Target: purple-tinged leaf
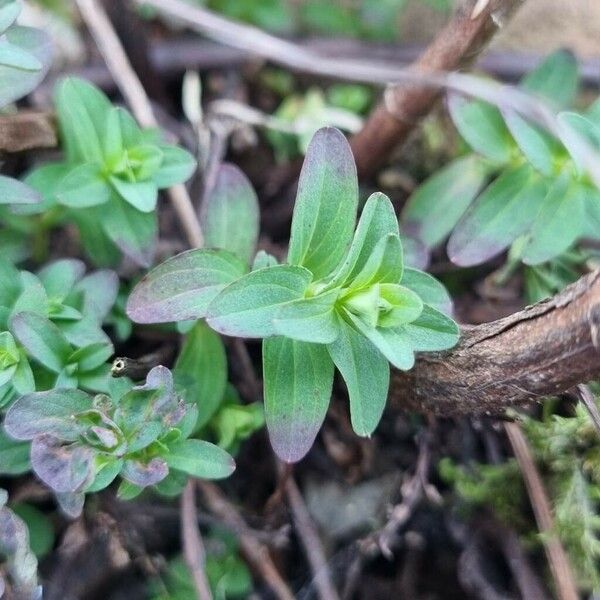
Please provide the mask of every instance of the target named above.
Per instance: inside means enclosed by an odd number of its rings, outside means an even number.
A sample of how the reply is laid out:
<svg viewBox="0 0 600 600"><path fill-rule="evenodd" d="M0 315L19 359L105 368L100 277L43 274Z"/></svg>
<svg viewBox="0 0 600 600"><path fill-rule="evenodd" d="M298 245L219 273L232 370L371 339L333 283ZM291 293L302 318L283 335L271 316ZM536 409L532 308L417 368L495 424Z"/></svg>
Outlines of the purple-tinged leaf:
<svg viewBox="0 0 600 600"><path fill-rule="evenodd" d="M127 314L134 321L140 323L152 323L173 322L204 317L209 304L221 290L244 274L248 268L235 255L223 250L196 249L188 251L171 258L152 270L137 284L130 296L127 305Z"/></svg>
<svg viewBox="0 0 600 600"><path fill-rule="evenodd" d="M30 440L39 435L50 434L61 440L68 441L75 441L81 433L82 429L75 419L76 415L92 408L92 396L76 389L54 389L47 391L30 393L20 397L9 409L6 415L4 425L6 432L12 437L19 440Z"/></svg>
<svg viewBox="0 0 600 600"><path fill-rule="evenodd" d="M55 497L62 512L68 517L74 519L80 516L83 510L85 499L85 494L81 492L65 492L63 493L55 493Z"/></svg>
<svg viewBox="0 0 600 600"><path fill-rule="evenodd" d="M250 182L241 170L234 165L225 163L221 165L217 173L215 184L202 208L200 215L205 239L205 246L226 249L238 257L246 264L250 263L255 252L259 233L259 207L257 198Z"/></svg>
<svg viewBox="0 0 600 600"><path fill-rule="evenodd" d="M330 400L333 382L334 367L325 346L297 341L282 337L274 337L263 341L263 365L265 417L271 443L275 452L282 460L291 463L301 460L311 448L324 420Z"/></svg>
<svg viewBox="0 0 600 600"><path fill-rule="evenodd" d="M133 484L140 487L147 487L155 484L161 481L167 476L169 471L168 466L164 459L155 457L146 464L139 460L125 460L121 471L121 475L124 479Z"/></svg>
<svg viewBox="0 0 600 600"><path fill-rule="evenodd" d="M528 232L537 216L547 192L547 182L537 175L529 165L522 166L505 172L486 189L471 207L455 229L448 243L448 255L453 262L461 266L469 266L482 263L503 251L518 237Z"/></svg>
<svg viewBox="0 0 600 600"><path fill-rule="evenodd" d="M356 169L351 149L344 135L335 128L327 127L316 132L309 145L301 172L292 224L288 257L288 262L293 265L303 266L310 270L317 280L327 277L341 262L350 244L354 231L358 201L358 185Z"/></svg>
<svg viewBox="0 0 600 600"><path fill-rule="evenodd" d="M33 440L31 448L31 461L34 472L43 482L56 492L78 492L93 479L93 465L95 452L90 448L75 444L65 445L58 439L51 435L40 435Z"/></svg>

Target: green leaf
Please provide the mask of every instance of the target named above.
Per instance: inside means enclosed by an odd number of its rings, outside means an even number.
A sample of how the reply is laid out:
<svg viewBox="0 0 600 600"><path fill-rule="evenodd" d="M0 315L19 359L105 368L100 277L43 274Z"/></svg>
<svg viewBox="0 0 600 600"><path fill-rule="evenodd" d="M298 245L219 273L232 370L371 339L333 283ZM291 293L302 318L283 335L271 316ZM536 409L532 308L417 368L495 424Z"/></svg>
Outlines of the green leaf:
<svg viewBox="0 0 600 600"><path fill-rule="evenodd" d="M283 304L302 298L311 280L311 273L303 267L283 265L278 265L249 273L228 286L212 301L207 310L207 322L214 329L226 335L241 337L267 337L276 334L272 321Z"/></svg>
<svg viewBox="0 0 600 600"><path fill-rule="evenodd" d="M56 373L60 373L66 364L71 352L71 347L57 326L43 316L28 312L20 312L11 319L10 328L16 338L25 348L29 354L41 364Z"/></svg>
<svg viewBox="0 0 600 600"><path fill-rule="evenodd" d="M209 304L227 285L240 278L248 269L235 255L223 250L196 249L185 252L169 259L149 272L136 286L130 296L127 305L127 314L134 321L140 323L156 323L180 321L204 317Z"/></svg>
<svg viewBox="0 0 600 600"><path fill-rule="evenodd" d="M358 223L350 249L344 261L328 285L327 289L342 286L347 282L352 280L363 268L381 239L389 234L399 235L398 222L392 205L388 197L381 193L374 193L367 200Z"/></svg>
<svg viewBox="0 0 600 600"><path fill-rule="evenodd" d="M176 146L170 145L161 145L160 148L163 154L161 165L152 177L159 189L166 188L189 179L196 169L196 162L193 156L185 150Z"/></svg>
<svg viewBox="0 0 600 600"><path fill-rule="evenodd" d="M282 337L274 337L263 341L263 368L265 415L271 443L276 454L286 462L297 462L309 451L324 420L330 400L333 382L334 367L325 346L297 341Z"/></svg>
<svg viewBox="0 0 600 600"><path fill-rule="evenodd" d="M200 428L210 420L221 403L227 381L227 361L224 347L220 336L214 332L204 322L197 322L187 336L174 366L173 373L176 386L186 403L195 403L198 408L198 417L196 425L196 429Z"/></svg>
<svg viewBox="0 0 600 600"><path fill-rule="evenodd" d="M376 283L398 283L402 277L403 267L403 258L402 245L398 234L387 234L384 238L380 239L361 270L349 283L350 289L358 289L370 286Z"/></svg>
<svg viewBox="0 0 600 600"><path fill-rule="evenodd" d="M415 351L435 351L447 349L455 346L458 341L460 333L458 326L453 320L439 311L426 304L420 316L414 321L406 325L401 328L410 339L411 345Z"/></svg>
<svg viewBox="0 0 600 600"><path fill-rule="evenodd" d="M572 183L568 173L563 173L559 179L554 182L544 200L530 234L526 245L522 253L522 260L527 264L532 265L542 263L560 254L567 249L582 235L584 228L585 205L584 200L585 196L580 186Z"/></svg>
<svg viewBox="0 0 600 600"><path fill-rule="evenodd" d="M339 295L339 290L333 290L313 297L298 299L282 306L277 312L273 322L274 329L277 334L300 341L324 344L332 343L336 338L339 332L339 323L335 307L335 303Z"/></svg>
<svg viewBox="0 0 600 600"><path fill-rule="evenodd" d="M29 536L29 544L32 551L39 559L49 553L53 546L55 537L52 523L48 517L41 511L29 504L11 504L11 509L24 521L27 527Z"/></svg>
<svg viewBox="0 0 600 600"><path fill-rule="evenodd" d="M539 212L547 192L547 183L535 173L529 165L523 165L517 168L506 171L487 188L475 202L456 227L450 238L447 249L450 259L456 264L463 266L479 264L496 255L509 246L519 236L529 231Z"/></svg>
<svg viewBox="0 0 600 600"><path fill-rule="evenodd" d="M538 94L547 100L551 101L555 108L566 108L572 103L577 93L579 76L577 62L573 53L567 50L561 49L550 54L539 66L524 77L519 86L526 90Z"/></svg>
<svg viewBox="0 0 600 600"><path fill-rule="evenodd" d="M101 225L108 238L112 240L118 248L140 266L146 267L150 265L157 233L157 219L155 213L142 213L120 198L120 196L112 199L110 203L102 213L103 217Z"/></svg>
<svg viewBox="0 0 600 600"><path fill-rule="evenodd" d="M49 310L49 301L44 286L37 276L26 271L21 271L19 275L21 282L21 290L19 295L14 302L12 308L12 314L23 311L37 313L44 316L48 314Z"/></svg>
<svg viewBox="0 0 600 600"><path fill-rule="evenodd" d="M17 45L9 43L6 39L0 39L0 65L27 71L38 71L42 69L43 63L39 60L33 54Z"/></svg>
<svg viewBox="0 0 600 600"><path fill-rule="evenodd" d="M427 179L410 197L402 213L402 221L406 229L429 247L434 247L443 241L450 233L473 200L481 190L489 173L489 168L479 155L473 154L455 160Z"/></svg>
<svg viewBox="0 0 600 600"><path fill-rule="evenodd" d="M567 149L571 158L575 163L579 174L583 174L585 170L586 159L589 159L590 149L597 152L600 148L600 128L595 125L593 121L578 113L574 112L565 111L558 114L557 121L562 128L561 137L561 141Z"/></svg>
<svg viewBox="0 0 600 600"><path fill-rule="evenodd" d="M114 459L111 457L108 462L104 464L100 470L96 472L94 480L86 489L86 493L92 493L100 491L106 488L115 480L122 468L123 464L123 459Z"/></svg>
<svg viewBox="0 0 600 600"><path fill-rule="evenodd" d="M389 384L389 367L387 359L376 349L370 341L358 332L349 323L344 323L339 336L335 342L327 346L330 355L346 384L350 400L351 423L355 433L361 436L370 436L377 426L381 418L386 402Z"/></svg>
<svg viewBox="0 0 600 600"><path fill-rule="evenodd" d="M210 192L200 214L206 246L228 250L237 256L248 265L255 253L259 232L259 211L258 200L250 182L239 168L233 165L224 163L219 168L214 186Z"/></svg>
<svg viewBox="0 0 600 600"><path fill-rule="evenodd" d="M43 79L48 71L52 61L52 43L49 36L43 31L29 27L11 26L4 34L6 41L12 45L16 46L34 56L41 65L40 69L32 71L26 71L5 65L0 65L0 108L26 95L36 88Z"/></svg>
<svg viewBox="0 0 600 600"><path fill-rule="evenodd" d="M520 149L535 169L546 176L551 176L554 171L555 156L559 155L564 150L558 141L539 127L529 123L519 115L513 112L506 112L504 115L505 122L510 132Z"/></svg>
<svg viewBox="0 0 600 600"><path fill-rule="evenodd" d="M497 163L506 163L510 161L514 146L510 134L498 109L487 103L476 100L468 100L458 95L454 94L449 96L448 105L451 117L460 134L473 150Z"/></svg>
<svg viewBox="0 0 600 600"><path fill-rule="evenodd" d="M444 313L450 313L452 309L452 301L446 289L442 283L429 274L412 268L405 268L401 282L402 285L412 290L420 297L423 302Z"/></svg>
<svg viewBox="0 0 600 600"><path fill-rule="evenodd" d="M100 168L97 164L85 163L77 166L68 172L58 185L56 191L56 196L59 203L65 206L80 209L107 203L111 196L111 191L109 186L103 178L101 174Z"/></svg>
<svg viewBox="0 0 600 600"><path fill-rule="evenodd" d="M74 77L68 77L57 84L55 95L55 102L59 121L66 148L68 162L72 163L87 162L99 165L103 164L104 158L102 143L105 125L112 106L104 94L90 83Z"/></svg>
<svg viewBox="0 0 600 600"><path fill-rule="evenodd" d="M14 2L9 2L0 7L0 34L2 34L15 22L21 11L22 6L21 6L20 2L12 1Z"/></svg>
<svg viewBox="0 0 600 600"><path fill-rule="evenodd" d="M85 392L75 389L54 389L48 391L31 393L20 397L9 409L6 415L4 426L7 433L12 437L19 440L30 440L39 435L49 434L63 441L76 441L83 430L73 417L92 408L92 397Z"/></svg>
<svg viewBox="0 0 600 600"><path fill-rule="evenodd" d="M169 452L163 456L169 467L186 473L194 477L205 479L222 479L230 476L235 469L235 462L229 454L217 446L205 441L194 439L188 439L169 446Z"/></svg>
<svg viewBox="0 0 600 600"><path fill-rule="evenodd" d="M107 164L112 167L122 159L125 151L123 141L123 136L121 126L121 121L120 114L123 109L116 107L112 107L106 117L105 130L102 142L103 151Z"/></svg>
<svg viewBox="0 0 600 600"><path fill-rule="evenodd" d="M415 320L421 313L423 309L423 303L420 297L413 291L403 286L395 284L382 284L380 287L379 317L377 323L381 327L396 327Z"/></svg>
<svg viewBox="0 0 600 600"><path fill-rule="evenodd" d="M111 183L119 195L134 208L143 213L148 213L155 210L158 198L158 190L156 184L152 181L143 181L129 182L114 176L109 177Z"/></svg>
<svg viewBox="0 0 600 600"><path fill-rule="evenodd" d="M334 128L323 128L315 134L309 146L301 173L292 223L288 260L290 264L303 266L310 270L317 280L326 277L338 266L347 250L353 234L358 202L358 187L355 163L349 145L342 133Z"/></svg>
<svg viewBox="0 0 600 600"><path fill-rule="evenodd" d="M4 475L20 475L29 471L31 468L29 457L30 444L27 442L22 442L16 441L7 435L2 427L0 430L0 473Z"/></svg>
<svg viewBox="0 0 600 600"><path fill-rule="evenodd" d="M69 364L77 364L79 372L83 373L92 371L105 363L114 354L114 349L111 343L94 343L79 349L72 353L69 359Z"/></svg>
<svg viewBox="0 0 600 600"><path fill-rule="evenodd" d="M101 266L113 266L117 264L121 258L121 252L117 249L100 224L106 212L107 208L103 206L88 208L84 210L76 210L70 211L69 216L76 224L79 229L80 239L87 255L94 264Z"/></svg>
<svg viewBox="0 0 600 600"><path fill-rule="evenodd" d="M64 300L71 291L75 285L83 276L85 272L85 266L82 261L75 259L62 259L50 263L41 269L37 274L43 285L49 298L60 301Z"/></svg>
<svg viewBox="0 0 600 600"><path fill-rule="evenodd" d="M357 330L370 341L393 366L402 370L410 370L414 365L414 354L410 339L406 333L401 329L385 328L380 327L374 328L367 325L357 316L347 313L350 320Z"/></svg>
<svg viewBox="0 0 600 600"><path fill-rule="evenodd" d="M277 258L261 249L256 255L252 264L251 269L253 271L273 266L279 264Z"/></svg>
<svg viewBox="0 0 600 600"><path fill-rule="evenodd" d="M15 179L3 176L0 176L0 205L5 204L35 204L41 202L41 195L35 190L29 186Z"/></svg>

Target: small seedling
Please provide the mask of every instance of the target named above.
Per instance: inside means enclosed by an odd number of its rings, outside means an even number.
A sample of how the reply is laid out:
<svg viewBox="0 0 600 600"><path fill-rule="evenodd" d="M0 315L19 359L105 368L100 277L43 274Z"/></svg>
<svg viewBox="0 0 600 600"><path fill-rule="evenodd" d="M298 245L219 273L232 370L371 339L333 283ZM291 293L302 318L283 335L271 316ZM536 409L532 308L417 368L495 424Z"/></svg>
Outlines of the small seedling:
<svg viewBox="0 0 600 600"><path fill-rule="evenodd" d="M443 286L426 273L404 268L398 225L391 202L384 194L374 194L367 200L355 232L358 192L356 170L349 146L340 131L329 128L318 131L310 144L301 175L292 226L287 264L278 264L264 253L257 256L253 270L237 255L222 249L195 249L172 258L150 272L134 289L128 303L128 314L135 322L154 323L204 318L209 326L222 334L250 338L263 338L263 371L266 420L273 446L279 457L291 462L301 459L311 447L324 419L331 394L335 366L340 371L348 388L353 429L360 435L369 436L378 424L385 406L389 382L389 364L406 371L414 365L414 352L449 349L458 341L458 327L444 312L451 302Z"/></svg>
<svg viewBox="0 0 600 600"><path fill-rule="evenodd" d="M123 480L120 490L124 497L133 498L145 488L163 482L172 470L200 478L217 479L229 476L235 468L234 460L221 448L199 439L188 439L195 427L197 419L197 407L184 403L175 392L172 374L166 367L156 367L149 373L145 385L134 387L118 398L103 394L93 396L77 389L59 388L23 395L8 410L4 424L6 431L13 439L31 441L30 459L34 472L55 494L64 511L75 516L81 512L85 494L102 490L120 476Z"/></svg>
<svg viewBox="0 0 600 600"><path fill-rule="evenodd" d="M124 109L113 106L102 92L87 82L74 78L67 78L57 85L55 96L56 109L65 153L64 161L39 167L27 177L27 183L40 192L45 200L37 209L43 213L54 207L63 220L73 221L80 230L82 243L92 261L100 265L115 264L121 251L143 266L149 264L157 231L155 211L159 190L184 181L189 178L195 168L195 161L189 153L178 147L164 142L158 130L140 128L130 114Z"/></svg>

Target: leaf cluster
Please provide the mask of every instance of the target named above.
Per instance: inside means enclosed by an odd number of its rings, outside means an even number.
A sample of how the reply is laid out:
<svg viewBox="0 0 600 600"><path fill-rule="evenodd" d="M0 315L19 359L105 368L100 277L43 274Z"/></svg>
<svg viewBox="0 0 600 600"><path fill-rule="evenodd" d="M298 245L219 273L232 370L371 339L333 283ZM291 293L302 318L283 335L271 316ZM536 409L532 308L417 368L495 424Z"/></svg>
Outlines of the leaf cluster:
<svg viewBox="0 0 600 600"><path fill-rule="evenodd" d="M389 383L389 363L400 369L411 369L415 351L441 350L453 346L458 338L458 326L444 313L451 302L444 288L430 275L403 267L402 246L393 207L387 197L378 193L368 198L355 231L358 202L358 184L352 153L343 135L332 127L318 131L310 144L302 171L294 213L287 264L279 264L263 253L258 254L251 270L240 256L219 248L192 250L173 257L151 271L134 289L128 301L127 313L136 322L155 323L204 318L210 327L225 335L263 339L263 366L266 420L274 450L285 460L297 461L308 451L324 419L331 393L336 366L348 386L353 428L360 435L370 435L376 427L384 409Z"/></svg>
<svg viewBox="0 0 600 600"><path fill-rule="evenodd" d="M172 374L167 368L160 366L151 370L144 385L135 386L120 396L101 394L93 396L79 389L59 388L22 395L8 410L4 424L5 431L14 439L31 442L30 458L33 471L55 494L66 514L78 515L82 508L85 494L102 490L119 476L123 479L119 492L130 499L149 486L156 486L168 478L171 470L201 478L216 479L229 476L235 468L233 460L224 450L207 442L189 438L196 424L197 412L195 406L185 404L176 393Z"/></svg>
<svg viewBox="0 0 600 600"><path fill-rule="evenodd" d="M116 297L118 285L117 274L108 270L100 270L86 275L84 263L74 259L63 259L48 264L35 274L25 270L20 271L10 263L0 260L0 405L5 405L13 400L16 396L53 387L79 387L93 391L106 391L107 360L113 353L113 344L102 329L102 324Z"/></svg>
<svg viewBox="0 0 600 600"><path fill-rule="evenodd" d="M573 101L578 85L577 65L573 56L565 51L557 51L521 81L522 89L537 95L557 111L557 119L565 133L560 140L508 109L502 110L484 102L468 100L456 95L451 96L448 103L450 115L461 136L473 153L460 157L426 180L409 199L402 216L403 222L428 247L435 247L450 235L447 250L452 261L461 266L469 266L484 262L511 246L511 256L529 265L544 263L563 253L582 237L598 239L600 229L600 193L582 167L582 146L568 133L573 130L594 149L600 149L600 106L597 102L582 114L568 108Z"/></svg>
<svg viewBox="0 0 600 600"><path fill-rule="evenodd" d="M114 265L122 252L141 265L147 266L150 261L157 232L156 207L159 190L184 181L190 177L195 168L195 160L188 152L163 140L160 132L153 129L141 129L126 109L113 106L105 95L91 84L76 78L67 78L56 85L55 102L65 155L63 161L45 165L36 169L28 175L25 182L42 194L43 202L29 207L28 214L53 213L53 222L74 222L79 230L83 246L92 261L100 265Z"/></svg>

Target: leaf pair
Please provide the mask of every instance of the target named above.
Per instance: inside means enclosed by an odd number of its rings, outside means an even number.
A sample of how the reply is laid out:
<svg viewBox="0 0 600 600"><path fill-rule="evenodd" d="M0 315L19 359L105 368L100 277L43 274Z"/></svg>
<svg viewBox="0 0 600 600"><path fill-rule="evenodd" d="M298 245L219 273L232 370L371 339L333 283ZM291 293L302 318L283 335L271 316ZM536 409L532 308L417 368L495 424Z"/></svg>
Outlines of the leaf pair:
<svg viewBox="0 0 600 600"><path fill-rule="evenodd" d="M451 116L462 137L476 153L456 160L426 181L409 200L403 214L403 221L429 248L439 244L451 233L447 248L450 259L462 266L476 265L491 258L519 240L520 257L526 264L535 265L549 260L565 251L583 236L598 237L600 229L600 195L583 171L580 137L596 149L600 149L600 121L596 120L593 106L586 116L563 110L556 119L566 132L561 141L512 112L503 112L488 104L452 96L448 103ZM563 50L553 54L521 82L522 88L541 97L557 109L564 109L572 101L577 89L577 66L572 55ZM571 132L580 136L576 140Z"/></svg>
<svg viewBox="0 0 600 600"><path fill-rule="evenodd" d="M348 143L340 132L330 128L317 131L309 147L300 179L293 219L287 264L276 264L264 256L257 257L252 271L232 253L222 249L198 249L175 256L153 270L136 286L129 299L127 312L134 321L148 323L204 318L209 326L222 334L263 339L263 362L266 419L274 449L284 460L297 461L308 451L324 419L331 394L335 366L340 371L348 386L353 427L361 435L370 435L378 423L386 401L389 378L389 363L407 370L414 364L414 351L447 349L458 340L458 326L438 309L448 307L449 299L443 287L427 274L404 269L402 247L393 206L384 194L374 194L368 199L355 232L358 192L356 169Z"/></svg>

